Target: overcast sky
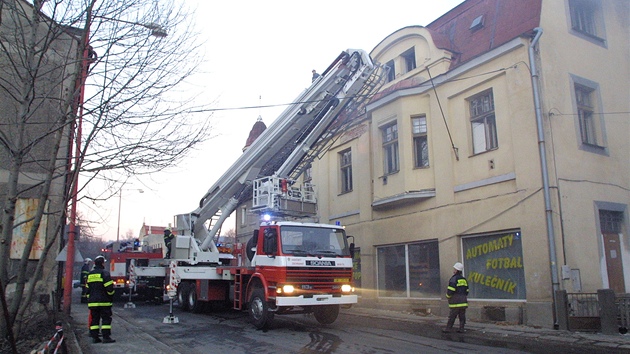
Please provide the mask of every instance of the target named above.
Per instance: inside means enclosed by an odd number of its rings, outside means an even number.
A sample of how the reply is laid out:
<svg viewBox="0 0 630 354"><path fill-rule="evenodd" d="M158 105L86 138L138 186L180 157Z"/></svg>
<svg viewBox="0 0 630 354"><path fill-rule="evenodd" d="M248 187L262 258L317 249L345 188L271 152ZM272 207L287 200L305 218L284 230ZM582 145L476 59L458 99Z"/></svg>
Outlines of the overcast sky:
<svg viewBox="0 0 630 354"><path fill-rule="evenodd" d="M240 155L250 130L260 114L267 127L286 108L283 104L291 103L311 82L311 69L322 71L344 50L350 48L363 49L369 52L383 39L400 28L413 25L427 25L462 2L462 0L391 0L380 3L361 1L275 1L225 1L185 0L186 6L196 7L194 20L205 45L203 71L190 82L203 90L203 101L220 110L213 114L214 137L187 157L181 165L132 183L123 190L121 202L120 239L130 230L137 236L142 225L165 226L173 222L174 215L192 212L198 205L199 200ZM119 199L115 197L95 210L81 210L92 219L103 219L103 223L96 225L95 234L107 240L116 240ZM237 109L260 105L279 105L271 108ZM234 221L228 219L222 231L234 228Z"/></svg>

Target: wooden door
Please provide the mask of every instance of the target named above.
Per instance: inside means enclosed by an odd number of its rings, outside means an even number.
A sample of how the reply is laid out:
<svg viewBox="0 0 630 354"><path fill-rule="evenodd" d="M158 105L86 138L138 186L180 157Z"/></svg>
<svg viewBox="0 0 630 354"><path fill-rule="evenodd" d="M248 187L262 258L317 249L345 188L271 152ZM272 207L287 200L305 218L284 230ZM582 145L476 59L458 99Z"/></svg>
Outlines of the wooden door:
<svg viewBox="0 0 630 354"><path fill-rule="evenodd" d="M621 250L619 234L613 233L603 233L604 246L609 285L609 288L614 290L617 293L625 293L625 287L623 267L621 256Z"/></svg>

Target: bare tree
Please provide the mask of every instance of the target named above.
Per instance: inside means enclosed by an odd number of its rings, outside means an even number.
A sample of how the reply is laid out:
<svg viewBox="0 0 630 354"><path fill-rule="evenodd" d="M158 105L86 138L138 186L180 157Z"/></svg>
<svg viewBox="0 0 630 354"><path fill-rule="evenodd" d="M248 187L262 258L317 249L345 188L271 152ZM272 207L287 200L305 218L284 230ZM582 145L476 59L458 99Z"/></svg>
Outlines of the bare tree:
<svg viewBox="0 0 630 354"><path fill-rule="evenodd" d="M183 93L187 79L194 73L202 59L200 45L186 9L170 1L136 0L123 1L87 0L57 1L35 0L31 1L0 0L0 105L4 118L0 125L0 161L8 171L6 182L1 190L3 211L0 227L0 285L11 285L12 294L8 308L4 308L0 335L19 334L24 316L38 287L50 279L44 272L52 264L65 223L66 209L79 174L81 188L98 178L114 184L128 176L151 173L178 164L188 151L209 137L210 119L188 113L199 110L189 92ZM9 258L14 234L19 227L25 230L23 251L18 261ZM20 199L35 200L36 210L25 219L16 219L16 208ZM36 263L31 257L41 227L46 237ZM70 158L74 153L79 163L73 165Z"/></svg>

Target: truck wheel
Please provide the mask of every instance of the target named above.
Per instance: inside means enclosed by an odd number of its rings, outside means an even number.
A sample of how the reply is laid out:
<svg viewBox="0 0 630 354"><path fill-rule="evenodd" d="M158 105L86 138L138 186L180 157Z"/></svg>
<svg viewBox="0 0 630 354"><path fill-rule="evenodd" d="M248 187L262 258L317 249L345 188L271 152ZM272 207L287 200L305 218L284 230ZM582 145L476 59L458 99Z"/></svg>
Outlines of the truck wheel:
<svg viewBox="0 0 630 354"><path fill-rule="evenodd" d="M183 282L179 284L177 291L177 297L179 306L182 310L187 311L189 310L188 296L189 292L189 287L187 282Z"/></svg>
<svg viewBox="0 0 630 354"><path fill-rule="evenodd" d="M188 298L187 296L189 310L190 309L193 313L198 313L203 312L204 304L200 301L198 301L196 290L196 285L195 283L191 283L188 288Z"/></svg>
<svg viewBox="0 0 630 354"><path fill-rule="evenodd" d="M258 288L254 289L250 297L249 304L249 310L250 316L254 325L258 329L264 329L268 327L273 319L274 315L269 308L269 304L265 300L264 290Z"/></svg>
<svg viewBox="0 0 630 354"><path fill-rule="evenodd" d="M339 314L340 309L339 305L326 305L322 306L315 306L313 310L314 310L314 316L317 321L321 324L332 324L337 318Z"/></svg>

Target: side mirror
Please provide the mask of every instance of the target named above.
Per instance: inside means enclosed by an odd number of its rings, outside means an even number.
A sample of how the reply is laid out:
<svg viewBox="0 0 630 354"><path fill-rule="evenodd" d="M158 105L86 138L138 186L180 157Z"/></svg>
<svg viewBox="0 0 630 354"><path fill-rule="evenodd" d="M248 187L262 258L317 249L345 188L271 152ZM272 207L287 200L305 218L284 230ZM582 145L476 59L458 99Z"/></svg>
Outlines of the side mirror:
<svg viewBox="0 0 630 354"><path fill-rule="evenodd" d="M252 242L252 246L256 247L258 242L259 230L257 229L253 231Z"/></svg>
<svg viewBox="0 0 630 354"><path fill-rule="evenodd" d="M355 249L355 245L352 241L349 245L349 251L352 259L353 257L354 259ZM354 237L350 235L345 238L350 239L351 237L354 242Z"/></svg>

